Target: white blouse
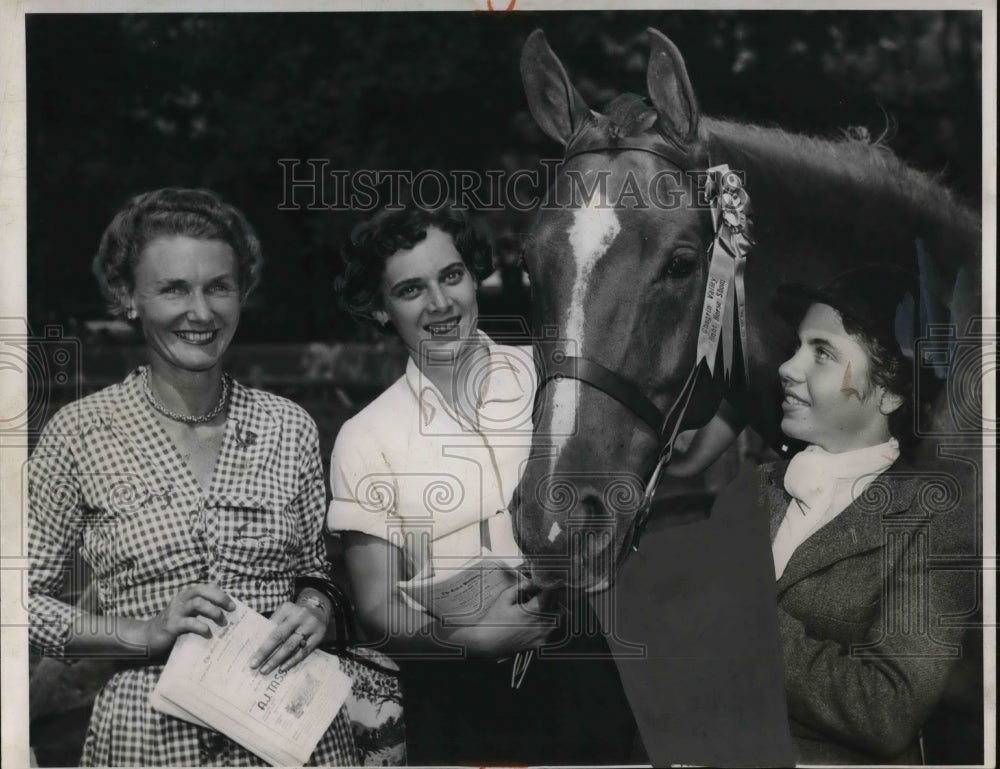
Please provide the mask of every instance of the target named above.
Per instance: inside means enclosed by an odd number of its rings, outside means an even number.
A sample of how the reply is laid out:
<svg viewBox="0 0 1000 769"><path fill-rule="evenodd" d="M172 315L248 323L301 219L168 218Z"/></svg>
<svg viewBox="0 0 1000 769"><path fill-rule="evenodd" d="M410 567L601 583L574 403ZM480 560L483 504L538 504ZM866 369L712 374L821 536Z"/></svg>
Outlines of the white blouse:
<svg viewBox="0 0 1000 769"><path fill-rule="evenodd" d="M458 565L486 550L505 558L518 558L507 507L531 448L532 426L531 420L536 381L531 347L500 346L486 338L490 355L472 364L468 380L474 388L475 413L458 414L410 358L405 374L367 407L344 424L336 439L331 462L331 484L333 495L326 522L331 531L359 531L400 546L410 563L411 576L423 570L430 560L435 570Z"/></svg>

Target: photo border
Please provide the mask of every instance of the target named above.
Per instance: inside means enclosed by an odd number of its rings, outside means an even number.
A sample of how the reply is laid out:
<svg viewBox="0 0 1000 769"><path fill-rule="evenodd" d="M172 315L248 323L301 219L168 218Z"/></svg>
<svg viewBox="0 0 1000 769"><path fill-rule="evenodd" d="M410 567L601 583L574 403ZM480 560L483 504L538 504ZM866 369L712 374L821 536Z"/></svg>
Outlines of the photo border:
<svg viewBox="0 0 1000 769"><path fill-rule="evenodd" d="M0 284L0 323L10 329L27 316L26 285L27 138L25 133L25 13L225 12L232 13L339 11L399 12L406 11L447 11L488 12L627 10L850 10L862 8L855 3L817 2L652 2L559 2L555 0L515 0L511 11L506 0L438 0L434 1L380 0L336 2L334 9L327 2L296 0L257 2L250 0L112 0L37 0L26 2L3 0L0 10L0 218L0 256L3 260ZM0 650L3 660L2 693L2 763L9 768L29 765L27 692L28 668L26 617L23 608L26 534L21 525L25 499L18 495L28 451L0 434L0 481L3 491L0 506L0 583L3 598L0 619ZM996 17L995 2L881 2L863 6L863 10L973 10L982 12L983 160L983 318L996 318ZM983 435L984 554L996 553L996 479L995 475L996 435ZM984 758L996 755L995 672L995 654L984 654L985 693ZM996 557L984 556L984 642L987 650L996 650ZM0 379L0 398L7 408L23 409L26 405L26 376L18 384L9 373ZM984 371L983 403L996 404L995 371Z"/></svg>

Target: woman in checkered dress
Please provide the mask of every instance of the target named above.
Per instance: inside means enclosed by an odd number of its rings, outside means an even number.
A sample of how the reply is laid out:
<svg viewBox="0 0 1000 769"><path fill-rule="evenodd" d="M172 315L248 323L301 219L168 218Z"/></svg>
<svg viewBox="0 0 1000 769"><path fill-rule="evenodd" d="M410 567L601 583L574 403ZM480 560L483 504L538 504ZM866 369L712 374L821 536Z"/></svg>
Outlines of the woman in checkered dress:
<svg viewBox="0 0 1000 769"><path fill-rule="evenodd" d="M116 657L118 670L97 696L84 747L82 765L263 765L259 758L217 732L153 711L148 700L176 638L186 632L209 637L235 598L270 616L276 629L262 640L254 662L262 674L296 665L321 644L333 609L321 532L325 496L316 425L304 410L284 398L241 386L223 373L220 360L235 333L242 303L260 275L261 249L243 215L208 191L167 189L136 196L115 218L103 236L94 268L113 309L142 325L150 362L123 381L66 407L49 422L29 463L30 639L33 647L50 655ZM58 599L76 545L93 570L103 616L90 615ZM362 764L346 705L323 736L309 762L322 765ZM354 662L344 667L355 678L354 705L390 702L385 713L401 716L396 682Z"/></svg>

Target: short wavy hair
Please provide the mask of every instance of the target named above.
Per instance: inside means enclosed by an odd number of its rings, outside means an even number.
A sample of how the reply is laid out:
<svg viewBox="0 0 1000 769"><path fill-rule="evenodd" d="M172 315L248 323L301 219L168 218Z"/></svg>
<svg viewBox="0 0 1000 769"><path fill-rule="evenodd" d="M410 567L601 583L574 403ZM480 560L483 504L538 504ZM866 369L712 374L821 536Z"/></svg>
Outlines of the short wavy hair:
<svg viewBox="0 0 1000 769"><path fill-rule="evenodd" d="M127 297L135 288L135 269L145 248L158 237L185 236L197 239L223 241L231 247L236 257L240 291L244 300L258 283L263 262L262 250L257 236L241 211L225 202L210 190L170 187L143 193L132 198L114 217L101 238L99 249L92 266L111 314L121 317L126 315Z"/></svg>
<svg viewBox="0 0 1000 769"><path fill-rule="evenodd" d="M402 208L382 209L371 218L355 227L348 242L341 250L344 272L336 281L335 288L341 308L357 320L374 323L373 312L383 308L382 283L386 262L395 252L411 249L425 239L429 229L435 227L450 235L464 263L478 283L493 272L492 245L489 239L474 223L467 213L451 204L429 209L407 202Z"/></svg>
<svg viewBox="0 0 1000 769"><path fill-rule="evenodd" d="M901 405L888 415L888 428L890 433L901 445L908 446L919 442L919 437L916 428L918 424L927 424L933 415L930 397L939 390L941 384L930 371L915 365L914 359L906 355L896 346L890 346L861 326L848 316L841 316L845 331L855 337L869 358L866 388L870 393L878 385L901 399ZM925 397L917 399L917 379L920 385L919 392Z"/></svg>

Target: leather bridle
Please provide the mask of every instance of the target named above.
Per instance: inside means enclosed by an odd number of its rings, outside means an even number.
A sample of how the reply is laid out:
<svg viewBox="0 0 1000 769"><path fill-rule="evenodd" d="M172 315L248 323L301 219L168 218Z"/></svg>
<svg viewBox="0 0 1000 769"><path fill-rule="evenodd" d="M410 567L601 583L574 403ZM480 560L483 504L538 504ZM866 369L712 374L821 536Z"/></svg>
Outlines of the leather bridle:
<svg viewBox="0 0 1000 769"><path fill-rule="evenodd" d="M630 531L616 557L615 572L630 551L636 552L648 522L653 499L664 469L671 459L674 444L694 392L701 366L697 357L679 394L665 413L656 406L634 382L588 358L555 352L541 372L535 396L537 409L542 391L549 382L574 379L603 392L624 406L641 420L657 437L660 447L656 465L646 485L641 506L633 519ZM612 146L570 140L563 162L583 154L628 151L641 151L659 156L682 172L693 167L693 158L660 134L626 138Z"/></svg>
<svg viewBox="0 0 1000 769"><path fill-rule="evenodd" d="M666 413L662 412L635 384L623 376L585 357L557 354L552 355L555 360L548 364L540 377L535 397L537 402L546 384L567 379L575 379L603 392L624 406L639 418L657 437L660 447L657 463L646 485L641 505L633 520L630 534L616 560L621 561L629 550L636 551L648 521L653 499L664 469L670 461L674 444L695 389L701 364L692 366L679 394Z"/></svg>

